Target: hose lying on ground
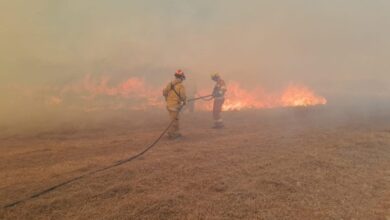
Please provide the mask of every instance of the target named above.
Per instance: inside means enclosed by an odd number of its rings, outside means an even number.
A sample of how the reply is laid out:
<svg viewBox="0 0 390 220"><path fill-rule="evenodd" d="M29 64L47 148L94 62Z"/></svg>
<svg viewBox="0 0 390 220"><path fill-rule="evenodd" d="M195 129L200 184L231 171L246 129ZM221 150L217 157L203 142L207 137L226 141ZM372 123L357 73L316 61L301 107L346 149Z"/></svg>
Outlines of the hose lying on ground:
<svg viewBox="0 0 390 220"><path fill-rule="evenodd" d="M136 159L144 154L156 145L167 132L174 122L174 120L172 120L169 124L158 137L158 138L147 147L141 152L135 155L123 160L121 160L108 166L89 172L78 176L68 180L60 183L44 190L36 193L30 196L3 206L4 209L13 207L23 202L33 199L50 192L53 191L58 188L76 181L81 179L92 175L121 165L129 162ZM186 102L191 102L206 98L213 97L210 95L208 96L204 96L196 98L190 99Z"/></svg>

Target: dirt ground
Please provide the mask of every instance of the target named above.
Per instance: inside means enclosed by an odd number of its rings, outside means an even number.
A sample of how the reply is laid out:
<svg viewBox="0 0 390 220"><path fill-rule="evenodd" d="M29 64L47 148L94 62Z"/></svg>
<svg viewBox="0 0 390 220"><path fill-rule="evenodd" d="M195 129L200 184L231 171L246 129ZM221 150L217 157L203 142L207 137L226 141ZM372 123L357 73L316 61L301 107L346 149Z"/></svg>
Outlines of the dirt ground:
<svg viewBox="0 0 390 220"><path fill-rule="evenodd" d="M0 208L0 219L267 219L367 219L390 220L390 113L372 114L357 113L353 114L332 114L325 108L305 110L297 109L232 112L225 113L226 130L212 130L209 113L184 114L181 126L185 138L178 141L170 141L165 138L151 151L134 161L81 179L50 192L7 209ZM35 129L11 135L7 133L7 127L3 127L0 143L0 206L5 205L87 172L106 166L137 153L156 138L169 121L164 113L130 113L104 120L85 119L63 124L44 130L45 122Z"/></svg>

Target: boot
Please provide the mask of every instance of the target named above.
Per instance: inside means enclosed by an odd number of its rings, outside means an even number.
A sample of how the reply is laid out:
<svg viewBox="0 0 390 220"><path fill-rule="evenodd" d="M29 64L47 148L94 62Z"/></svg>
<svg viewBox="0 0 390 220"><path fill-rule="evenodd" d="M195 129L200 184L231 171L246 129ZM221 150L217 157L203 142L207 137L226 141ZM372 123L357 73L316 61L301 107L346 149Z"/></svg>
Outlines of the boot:
<svg viewBox="0 0 390 220"><path fill-rule="evenodd" d="M223 122L215 122L214 126L212 128L216 129L220 129L224 128L224 126Z"/></svg>

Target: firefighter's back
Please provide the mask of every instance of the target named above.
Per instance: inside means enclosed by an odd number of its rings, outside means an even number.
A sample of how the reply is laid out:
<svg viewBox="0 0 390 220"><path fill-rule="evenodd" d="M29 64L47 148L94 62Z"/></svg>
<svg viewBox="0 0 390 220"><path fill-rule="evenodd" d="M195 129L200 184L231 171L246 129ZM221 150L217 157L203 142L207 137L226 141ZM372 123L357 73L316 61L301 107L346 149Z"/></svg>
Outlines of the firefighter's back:
<svg viewBox="0 0 390 220"><path fill-rule="evenodd" d="M164 96L166 97L167 107L172 110L177 109L179 108L180 104L183 100L181 100L185 97L184 90L185 92L184 86L180 80L174 80L168 84L164 90Z"/></svg>

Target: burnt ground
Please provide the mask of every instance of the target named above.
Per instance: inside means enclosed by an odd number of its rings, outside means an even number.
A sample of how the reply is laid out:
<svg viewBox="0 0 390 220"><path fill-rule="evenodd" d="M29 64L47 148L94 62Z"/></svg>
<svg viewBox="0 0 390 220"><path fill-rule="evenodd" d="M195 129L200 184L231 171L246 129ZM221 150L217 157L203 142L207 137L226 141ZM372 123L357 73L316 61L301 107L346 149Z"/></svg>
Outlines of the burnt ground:
<svg viewBox="0 0 390 220"><path fill-rule="evenodd" d="M92 175L59 188L40 197L32 199L7 209L0 208L0 219L298 219L367 219L390 220L390 113L368 115L363 113L349 114L331 114L326 109L298 110L279 110L231 112L225 114L227 128L223 130L214 130L210 128L211 123L209 113L184 114L182 128L185 138L179 141L170 141L164 138L156 147L141 157L127 164ZM108 165L137 153L156 138L167 123L167 116L162 113L129 113L107 120L80 120L44 130L45 122L35 129L11 135L2 135L0 142L0 205L3 206L71 178Z"/></svg>

